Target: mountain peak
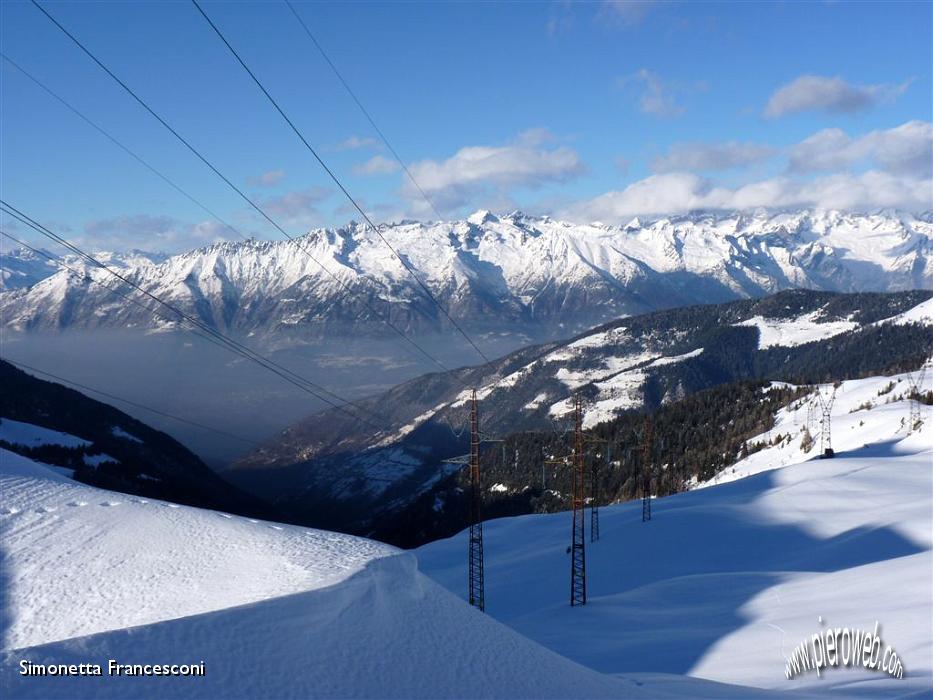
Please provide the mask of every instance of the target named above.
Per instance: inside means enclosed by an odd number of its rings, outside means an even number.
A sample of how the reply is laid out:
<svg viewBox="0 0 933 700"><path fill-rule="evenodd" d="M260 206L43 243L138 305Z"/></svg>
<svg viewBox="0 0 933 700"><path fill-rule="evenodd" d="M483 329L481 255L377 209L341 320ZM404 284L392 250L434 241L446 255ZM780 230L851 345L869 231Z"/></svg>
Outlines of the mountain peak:
<svg viewBox="0 0 933 700"><path fill-rule="evenodd" d="M487 210L483 209L476 211L467 218L467 221L472 224L479 226L489 223L495 223L499 222L499 218Z"/></svg>

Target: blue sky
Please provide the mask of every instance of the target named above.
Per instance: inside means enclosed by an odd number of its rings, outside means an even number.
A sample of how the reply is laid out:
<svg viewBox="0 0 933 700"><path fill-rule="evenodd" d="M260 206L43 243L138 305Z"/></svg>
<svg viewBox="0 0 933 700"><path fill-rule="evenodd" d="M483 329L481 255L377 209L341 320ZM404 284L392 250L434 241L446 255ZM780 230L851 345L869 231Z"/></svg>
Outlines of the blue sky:
<svg viewBox="0 0 933 700"><path fill-rule="evenodd" d="M933 209L933 3L661 3L296 3L297 9L444 217L462 216L480 208L546 213L570 219L623 223L634 215L655 216L703 208L827 206L866 209L892 206L915 210ZM225 173L265 207L291 234L356 218L329 179L259 92L192 5L182 2L47 2L45 7ZM98 248L185 249L234 235L3 61L0 188L4 199L76 241ZM391 157L283 2L204 2L205 9L375 221L436 217ZM274 238L278 235L110 80L29 2L3 1L2 52L246 235ZM27 234L4 216L3 226Z"/></svg>

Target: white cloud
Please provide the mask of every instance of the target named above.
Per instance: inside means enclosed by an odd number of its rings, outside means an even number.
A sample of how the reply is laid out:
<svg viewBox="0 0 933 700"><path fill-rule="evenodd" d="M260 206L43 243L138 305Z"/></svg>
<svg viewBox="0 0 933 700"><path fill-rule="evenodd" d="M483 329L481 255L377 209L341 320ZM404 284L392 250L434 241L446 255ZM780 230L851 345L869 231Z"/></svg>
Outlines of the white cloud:
<svg viewBox="0 0 933 700"><path fill-rule="evenodd" d="M191 238L198 241L197 245L203 245L228 240L235 240L240 238L242 231L238 233L226 226L215 220L208 220L190 225ZM183 246L187 249L188 246Z"/></svg>
<svg viewBox="0 0 933 700"><path fill-rule="evenodd" d="M673 215L704 209L737 210L759 208L811 207L854 210L893 207L916 211L933 209L933 178L916 178L879 171L870 171L860 174L842 173L809 180L799 180L786 177L777 177L732 188L722 186L692 173L672 173L650 176L619 191L608 192L593 199L568 207L561 215L573 220L598 220L618 223L634 216Z"/></svg>
<svg viewBox="0 0 933 700"><path fill-rule="evenodd" d="M639 84L642 88L638 101L639 109L644 113L662 117L677 117L682 115L684 111L683 107L678 104L676 95L683 90L678 86L664 81L658 74L643 68L633 74L618 80L619 87L624 87L633 84Z"/></svg>
<svg viewBox="0 0 933 700"><path fill-rule="evenodd" d="M656 174L633 183L624 188L560 208L560 214L574 220L599 220L618 222L634 216L680 214L694 210L807 207L863 210L884 207L894 207L914 211L933 210L933 122L912 121L891 129L874 131L854 139L839 129L825 129L786 149L779 149L760 144L730 142L717 144L677 144L652 164ZM750 164L779 154L787 154L788 169L785 175L728 186L690 171L719 170ZM817 178L809 175L819 172L828 173Z"/></svg>
<svg viewBox="0 0 933 700"><path fill-rule="evenodd" d="M353 135L333 146L333 150L342 151L364 149L373 149L378 148L379 143L376 139L369 137L361 137Z"/></svg>
<svg viewBox="0 0 933 700"><path fill-rule="evenodd" d="M284 170L278 169L265 172L257 176L248 177L246 181L248 185L265 187L272 186L279 183L284 179L286 174Z"/></svg>
<svg viewBox="0 0 933 700"><path fill-rule="evenodd" d="M400 169L399 164L394 160L377 154L365 162L354 167L353 172L358 175L368 176L394 173Z"/></svg>
<svg viewBox="0 0 933 700"><path fill-rule="evenodd" d="M895 128L875 131L854 139L838 128L820 131L791 148L789 155L789 168L794 172L827 171L845 169L862 164L866 164L888 172L921 177L933 175L933 122L911 121Z"/></svg>
<svg viewBox="0 0 933 700"><path fill-rule="evenodd" d="M584 171L584 167L576 151L563 146L547 147L543 143L552 136L545 130L537 129L522 133L513 143L502 146L476 146L464 147L445 160L424 160L411 164L410 170L414 178L436 205L444 209L453 209L466 204L477 196L504 195L509 189L517 187L537 187L552 182L564 182ZM407 178L403 182L401 193L418 205L418 192Z"/></svg>
<svg viewBox="0 0 933 700"><path fill-rule="evenodd" d="M654 158L651 168L656 172L665 172L689 170L722 170L747 166L769 158L776 153L775 149L767 145L751 143L732 142L704 144L700 143L685 143L672 145L667 154Z"/></svg>
<svg viewBox="0 0 933 700"><path fill-rule="evenodd" d="M280 196L263 200L259 205L274 218L280 219L287 223L296 223L309 224L318 220L321 214L316 206L331 194L331 190L325 187L316 186L303 190L293 191Z"/></svg>
<svg viewBox="0 0 933 700"><path fill-rule="evenodd" d="M83 232L72 239L80 245L97 250L125 250L135 248L152 252L175 252L225 240L235 239L239 235L231 229L213 220L192 224L179 221L169 216L159 215L138 214L90 221L83 228Z"/></svg>
<svg viewBox="0 0 933 700"><path fill-rule="evenodd" d="M781 87L772 94L764 111L766 117L775 118L791 114L809 111L816 111L832 113L850 113L869 108L880 102L891 99L903 93L909 85L909 81L899 85L857 85L849 83L839 77L828 77L812 75L803 75Z"/></svg>

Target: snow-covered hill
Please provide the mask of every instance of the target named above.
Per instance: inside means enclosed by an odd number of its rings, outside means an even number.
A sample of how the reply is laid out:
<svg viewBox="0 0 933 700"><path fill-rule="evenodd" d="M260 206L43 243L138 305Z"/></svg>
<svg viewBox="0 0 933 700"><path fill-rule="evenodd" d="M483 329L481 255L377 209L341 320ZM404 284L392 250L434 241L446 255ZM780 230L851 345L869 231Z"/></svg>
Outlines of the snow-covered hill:
<svg viewBox="0 0 933 700"><path fill-rule="evenodd" d="M840 382L837 386L826 384L815 387L802 398L777 412L774 425L768 433L749 440L752 453L709 481L697 484L698 488L724 483L786 465L798 463L819 455L822 447L828 446L841 455L872 449L874 445L895 445L912 435L906 445L933 447L933 406L919 405L923 424L918 432L914 432L909 424L910 414L906 397L912 392L911 381L916 383L920 394L933 391L933 363L925 368L915 372ZM820 399L832 403L832 417L826 433L830 445L823 444L824 432ZM806 434L812 439L812 445L807 446ZM761 451L755 451L755 447L766 445Z"/></svg>
<svg viewBox="0 0 933 700"><path fill-rule="evenodd" d="M573 609L568 606L571 516L567 512L502 519L485 523L487 612L519 632L580 663L609 674L631 670L676 673L788 692L801 688L836 697L927 697L933 680L933 407L923 407L921 429L908 434L906 401L884 402L906 391L906 376L845 381L837 392L832 428L836 459L814 459L819 447L806 454L799 446L808 413L806 400L780 413L776 428L749 443L790 435L739 462L722 483L653 501L653 520L642 524L639 501L600 509L600 541L586 544L588 605ZM828 669L788 681L784 667L795 646L823 628L847 627L872 631L877 621L883 638L903 660L907 673L902 681L864 670ZM466 532L417 549L420 569L459 595L465 595Z"/></svg>
<svg viewBox="0 0 933 700"><path fill-rule="evenodd" d="M476 329L537 328L536 337L549 339L626 314L691 303L716 302L797 287L839 291L883 291L933 287L930 247L933 222L896 211L865 215L831 211L801 211L792 213L698 214L623 224L575 224L516 213L500 217L481 211L462 221L434 223L404 222L385 226L382 232L456 319ZM337 230L313 230L296 243L256 241L217 244L153 263L143 256L125 267L133 282L221 328L254 333L296 330L321 337L338 329L384 333L386 329L367 309L367 303L416 331L443 329L443 318L375 233L354 223ZM5 326L16 328L164 327L168 323L64 270L28 288L5 293L0 299ZM110 282L105 271L88 270L90 279ZM330 274L323 272L311 256L322 262Z"/></svg>
<svg viewBox="0 0 933 700"><path fill-rule="evenodd" d="M0 665L0 693L5 698L135 697L140 698L497 698L631 697L636 698L753 698L773 695L672 675L635 673L618 678L582 666L544 648L473 609L418 571L415 556L375 542L338 534L233 517L223 513L137 499L81 485L18 455L0 450L0 530L2 534L3 650ZM121 664L204 664L204 677L111 677L106 675L110 658ZM105 676L20 676L24 660L34 664L99 664Z"/></svg>
<svg viewBox="0 0 933 700"><path fill-rule="evenodd" d="M569 513L527 516L486 523L486 616L461 601L466 575L464 534L428 545L411 554L369 540L137 498L85 486L19 455L0 450L0 589L4 590L1 619L0 692L5 698L144 697L160 698L437 697L811 698L922 697L933 681L933 598L933 445L930 440L933 406L921 409L922 426L907 434L905 401L887 401L903 393L905 376L846 381L837 391L833 429L837 458L780 465L808 458L799 445L809 414L804 401L783 410L773 431L749 441L774 443L737 464L734 481L655 500L653 520L642 524L638 503L602 508L600 542L587 545L589 603L573 610L567 605ZM832 668L791 681L785 679L785 661L799 643L826 625L873 630L875 623L905 664L905 679L895 680L876 672ZM205 664L205 677L45 677L20 675L21 663L107 665L110 658L121 664Z"/></svg>

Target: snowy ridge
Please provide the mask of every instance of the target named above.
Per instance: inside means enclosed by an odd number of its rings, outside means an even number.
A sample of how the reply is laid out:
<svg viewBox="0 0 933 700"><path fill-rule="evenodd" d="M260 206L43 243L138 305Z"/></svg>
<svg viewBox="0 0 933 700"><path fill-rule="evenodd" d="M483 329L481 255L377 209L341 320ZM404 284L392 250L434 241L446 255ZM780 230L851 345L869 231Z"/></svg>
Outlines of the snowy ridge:
<svg viewBox="0 0 933 700"><path fill-rule="evenodd" d="M661 342L653 344L658 349L622 354L612 348L619 346L624 347L633 340L623 326L603 331L596 331L546 354L503 379L495 379L477 391L478 399L482 401L494 393L512 388L531 375L533 369L555 367L552 377L572 391L591 384L597 391L595 398L584 406L584 427L588 428L610 419L627 409L638 408L643 405L643 387L651 369L670 366L701 356L705 348L699 347L684 353L667 355ZM758 347L762 350L775 347L793 347L830 338L859 329L861 324L853 321L825 319L822 308L793 318L767 318L757 315L735 325L758 328L759 334ZM933 298L891 318L878 321L872 325L916 323L933 326ZM549 405L548 416L559 418L572 411L572 397L568 397ZM525 409L536 409L547 399L547 394L539 394L534 400L525 405ZM469 393L464 391L451 406L463 405ZM586 369L573 369L574 363L587 362Z"/></svg>
<svg viewBox="0 0 933 700"><path fill-rule="evenodd" d="M11 596L19 602L3 643L13 649L195 614L331 585L359 570L374 558L394 554L395 548L349 536L275 524L101 490L59 477L54 471L6 450L0 452L3 513L0 518L5 553L11 564L4 567ZM35 547L36 536L55 538L55 547ZM84 609L83 615L61 613L67 609ZM67 576L46 576L47 571L69 572ZM204 592L201 596L188 595L192 588Z"/></svg>
<svg viewBox="0 0 933 700"><path fill-rule="evenodd" d="M900 314L885 321L880 321L877 323L890 323L898 325L917 323L927 325L933 325L933 298L932 298Z"/></svg>
<svg viewBox="0 0 933 700"><path fill-rule="evenodd" d="M28 288L56 274L72 275L54 258L58 257L42 249L39 249L53 259L22 247L9 250L0 250L0 292ZM125 270L147 266L164 261L169 256L134 250L126 253L103 251L91 253L97 260L115 269ZM81 273L86 273L91 266L83 259L74 254L68 254L61 257L61 262Z"/></svg>
<svg viewBox="0 0 933 700"><path fill-rule="evenodd" d="M765 448L740 463L727 482L653 501L653 520L642 524L640 502L600 508L600 541L586 544L588 603L582 610L567 606L569 512L504 518L485 523L487 612L513 629L580 663L606 673L623 673L634 666L648 672L676 673L775 690L790 698L799 692L855 698L923 697L933 684L933 633L931 629L933 577L933 407L922 408L923 427L908 434L902 420L908 415L906 400L883 403L905 393L904 377L879 377L844 383L837 400L833 433L838 457L824 461L799 451L794 417L805 416L805 406L783 411L772 434L792 432L793 442ZM867 670L829 669L788 681L784 676L786 660L796 645L824 627L872 628L877 620L884 639L903 657L909 670L901 681ZM416 549L422 571L462 595L462 554L466 547L466 532ZM848 412L870 398L877 406ZM878 396L893 381L895 389Z"/></svg>
<svg viewBox="0 0 933 700"><path fill-rule="evenodd" d="M552 338L558 322L579 329L619 315L682 304L755 296L795 287L840 291L933 288L933 266L928 259L933 223L903 213L853 214L835 211L804 211L776 214L766 212L699 214L618 225L576 224L517 213L499 217L487 213L459 221L431 223L404 222L383 226L381 233L407 260L456 319L485 326L506 323L546 324ZM107 256L107 263L119 264L135 283L217 326L247 332L295 329L311 323L361 323L367 329L380 327L378 320L356 322L358 305L344 298L346 284L373 304L419 328L441 327L441 316L427 322L413 307L423 301L421 291L372 230L353 223L343 228L314 230L294 242L249 241L214 245L167 258L143 255ZM166 323L63 270L27 288L0 296L6 326L18 329L73 327L166 327ZM87 269L84 277L105 282L106 271ZM322 261L329 272L323 272L300 248Z"/></svg>

